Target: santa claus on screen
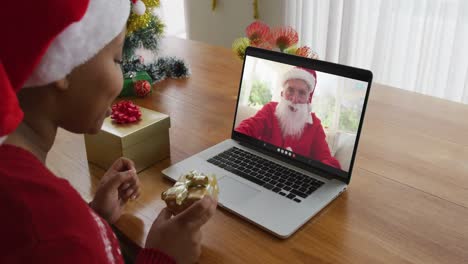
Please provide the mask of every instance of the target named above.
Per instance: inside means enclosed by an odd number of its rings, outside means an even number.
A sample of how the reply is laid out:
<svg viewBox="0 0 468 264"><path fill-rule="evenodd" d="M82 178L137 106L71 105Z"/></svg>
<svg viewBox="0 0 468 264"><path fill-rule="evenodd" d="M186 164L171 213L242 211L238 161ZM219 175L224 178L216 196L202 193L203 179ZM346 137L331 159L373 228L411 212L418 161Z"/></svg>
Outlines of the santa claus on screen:
<svg viewBox="0 0 468 264"><path fill-rule="evenodd" d="M311 110L312 99L317 81L317 76L314 70L298 67L294 67L284 74L281 83L282 85L281 98L280 102L271 102L267 104L252 117L243 120L235 130L239 132L282 148L287 149L295 153L323 163L336 168L341 169L339 162L332 156L326 140L326 136L320 120Z"/></svg>

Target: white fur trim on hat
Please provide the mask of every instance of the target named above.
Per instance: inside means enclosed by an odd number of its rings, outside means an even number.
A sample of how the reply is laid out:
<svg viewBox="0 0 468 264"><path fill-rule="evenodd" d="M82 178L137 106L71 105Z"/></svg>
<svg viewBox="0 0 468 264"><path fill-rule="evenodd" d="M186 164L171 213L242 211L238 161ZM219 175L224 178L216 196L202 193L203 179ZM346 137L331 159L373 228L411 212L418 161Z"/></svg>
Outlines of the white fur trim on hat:
<svg viewBox="0 0 468 264"><path fill-rule="evenodd" d="M292 69L288 71L283 75L281 84L284 85L287 80L294 79L300 79L305 81L311 90L310 92L313 92L315 88L315 79L313 75L307 71L299 68L292 68Z"/></svg>
<svg viewBox="0 0 468 264"><path fill-rule="evenodd" d="M72 24L54 39L38 65L27 81L25 87L45 85L61 79L71 72L76 67L86 62L97 54L103 48L115 38L123 29L130 13L130 0L90 0L87 11L80 21Z"/></svg>

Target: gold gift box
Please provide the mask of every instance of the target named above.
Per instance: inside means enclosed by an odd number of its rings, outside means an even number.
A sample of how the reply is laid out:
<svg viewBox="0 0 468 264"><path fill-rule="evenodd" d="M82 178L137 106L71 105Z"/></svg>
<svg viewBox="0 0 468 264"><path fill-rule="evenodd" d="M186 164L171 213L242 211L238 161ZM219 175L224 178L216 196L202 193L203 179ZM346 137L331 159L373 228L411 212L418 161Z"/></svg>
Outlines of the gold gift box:
<svg viewBox="0 0 468 264"><path fill-rule="evenodd" d="M134 161L137 173L144 169L159 161L169 157L170 153L169 137L170 119L168 115L140 107L141 111L141 120L135 123L125 124L116 124L109 116L105 119L100 132L95 135L85 135L85 143L88 161L106 170L112 165L114 161L120 157L125 157Z"/></svg>
<svg viewBox="0 0 468 264"><path fill-rule="evenodd" d="M203 199L204 196L209 195L216 200L218 199L219 189L215 175L207 175L193 170L180 177L173 187L170 188L161 194L161 198L166 202L168 208L173 214L177 214L183 211L197 201Z"/></svg>

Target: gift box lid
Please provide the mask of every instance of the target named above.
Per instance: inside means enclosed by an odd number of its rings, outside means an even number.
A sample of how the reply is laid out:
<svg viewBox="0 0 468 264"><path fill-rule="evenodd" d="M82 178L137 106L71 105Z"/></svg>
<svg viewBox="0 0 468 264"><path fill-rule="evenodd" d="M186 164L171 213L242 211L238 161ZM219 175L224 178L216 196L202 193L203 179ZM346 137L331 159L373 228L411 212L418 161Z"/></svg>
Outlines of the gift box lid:
<svg viewBox="0 0 468 264"><path fill-rule="evenodd" d="M137 122L128 124L118 124L113 121L110 117L105 118L101 131L115 136L115 140L121 141L121 144L124 148L138 143L152 136L157 135L158 130L162 129L169 129L170 125L170 120L168 115L148 109L140 107L141 113L141 120Z"/></svg>

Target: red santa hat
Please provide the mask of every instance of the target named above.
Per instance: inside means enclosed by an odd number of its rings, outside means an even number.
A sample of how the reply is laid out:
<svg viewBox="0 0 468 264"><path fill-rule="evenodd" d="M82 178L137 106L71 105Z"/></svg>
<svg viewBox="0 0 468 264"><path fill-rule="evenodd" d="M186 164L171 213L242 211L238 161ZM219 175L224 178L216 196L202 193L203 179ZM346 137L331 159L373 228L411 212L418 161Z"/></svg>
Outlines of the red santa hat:
<svg viewBox="0 0 468 264"><path fill-rule="evenodd" d="M317 81L317 76L316 71L311 69L300 67L294 67L285 73L282 77L282 78L281 82L283 86L285 85L286 81L293 79L298 79L302 80L306 82L309 88L308 109L309 112L312 112L312 108L311 104L312 102L312 98L315 88ZM308 123L312 124L313 122L311 115L308 121Z"/></svg>
<svg viewBox="0 0 468 264"><path fill-rule="evenodd" d="M8 134L16 129L23 117L16 95L20 88L45 85L63 78L67 75L76 67L84 63L93 57L122 31L130 13L130 0L74 0L70 1L58 0L22 0L20 1L7 1L3 3L0 18L0 24L4 25L2 33L3 37L0 43L0 144Z"/></svg>
<svg viewBox="0 0 468 264"><path fill-rule="evenodd" d="M283 87L285 83L285 82L292 79L300 79L306 82L309 87L309 92L313 93L316 85L317 76L315 70L299 67L295 67L287 71L283 76L282 81Z"/></svg>
<svg viewBox="0 0 468 264"><path fill-rule="evenodd" d="M293 79L300 79L306 82L309 88L309 99L308 97L309 112L313 111L312 110L311 104L313 95L317 81L317 76L316 71L311 69L299 67L294 67L285 73L282 78L282 82L281 82L283 86L285 85L286 81ZM310 120L311 124L312 120Z"/></svg>

